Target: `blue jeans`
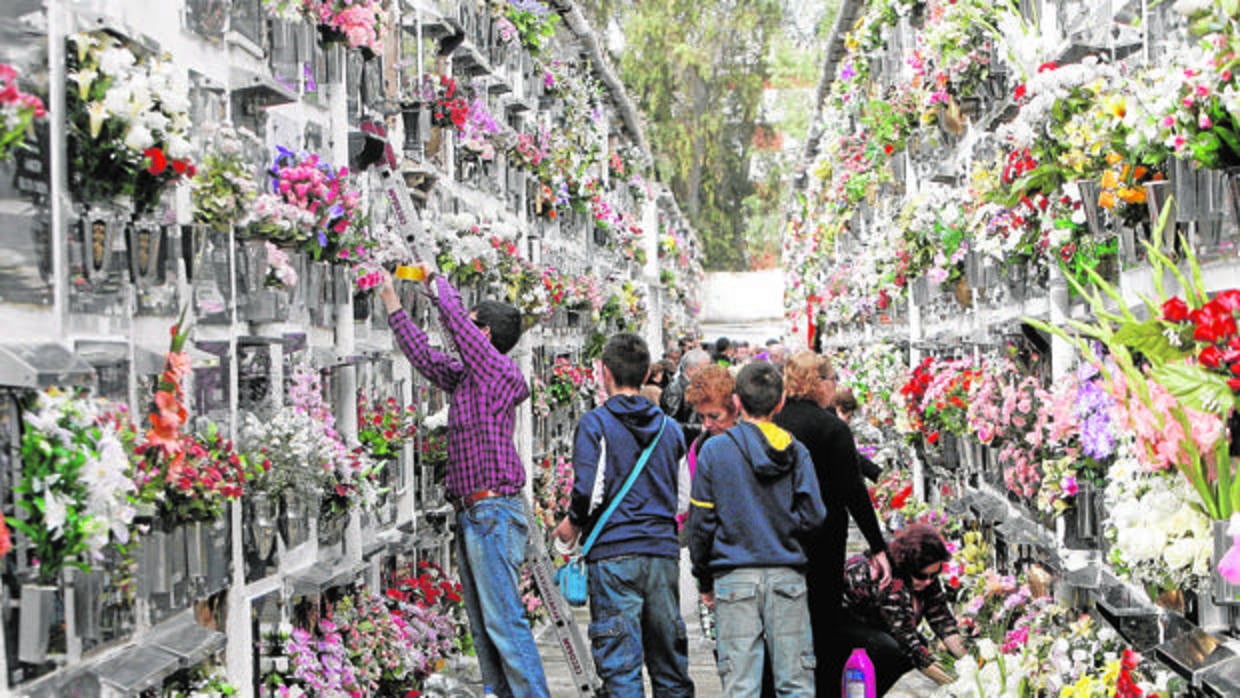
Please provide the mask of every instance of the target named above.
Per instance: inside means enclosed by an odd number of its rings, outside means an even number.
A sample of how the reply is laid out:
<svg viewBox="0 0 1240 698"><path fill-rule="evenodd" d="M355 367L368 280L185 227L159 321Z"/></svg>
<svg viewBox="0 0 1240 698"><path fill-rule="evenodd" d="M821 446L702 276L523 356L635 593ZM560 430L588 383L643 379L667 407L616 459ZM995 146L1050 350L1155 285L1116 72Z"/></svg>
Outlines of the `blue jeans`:
<svg viewBox="0 0 1240 698"><path fill-rule="evenodd" d="M813 643L807 603L807 589L804 574L792 568L774 567L770 568L740 568L716 577L714 584L717 630L718 665L725 696L758 696L761 690L764 653L771 666L776 695L811 698L815 695Z"/></svg>
<svg viewBox="0 0 1240 698"><path fill-rule="evenodd" d="M595 664L604 684L604 695L614 698L644 696L642 677L643 658L650 678L653 695L659 698L692 698L694 687L688 671L688 636L679 608L679 568L677 559L642 555L627 555L588 563L588 582L591 617L589 632Z"/></svg>
<svg viewBox="0 0 1240 698"><path fill-rule="evenodd" d="M491 686L500 698L517 697L549 698L549 692L538 650L525 614L519 588L519 574L526 552L528 525L523 503L518 496L485 499L457 515L456 550L465 603L484 683Z"/></svg>

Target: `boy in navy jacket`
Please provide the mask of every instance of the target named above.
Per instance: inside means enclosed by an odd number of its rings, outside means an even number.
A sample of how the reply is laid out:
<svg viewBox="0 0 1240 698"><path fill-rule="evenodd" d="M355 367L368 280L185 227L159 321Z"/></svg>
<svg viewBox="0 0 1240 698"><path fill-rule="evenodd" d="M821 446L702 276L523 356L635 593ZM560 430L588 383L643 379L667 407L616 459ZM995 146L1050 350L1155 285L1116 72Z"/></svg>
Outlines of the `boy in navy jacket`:
<svg viewBox="0 0 1240 698"><path fill-rule="evenodd" d="M602 513L623 486L644 451L654 443L649 459L630 489L606 522L587 556L588 585L591 620L589 631L596 665L610 698L643 697L642 664L644 659L655 697L690 698L695 694L688 670L687 636L679 605L679 550L676 520L680 461L686 450L681 428L640 392L650 369L650 355L646 343L635 334L623 333L613 336L602 351L603 379L608 401L585 415L577 426L573 448L574 484L568 514L553 533L563 542L570 543L583 533L588 536Z"/></svg>
<svg viewBox="0 0 1240 698"><path fill-rule="evenodd" d="M826 514L813 464L806 448L770 419L783 405L783 382L779 370L767 362L747 364L736 377L736 399L741 410L742 422L702 445L693 482L688 523L690 554L704 604L716 607L718 664L725 696L753 696L760 692L764 652L770 660L777 696L814 696L813 646L806 596L805 571L807 560L800 541L821 526Z"/></svg>

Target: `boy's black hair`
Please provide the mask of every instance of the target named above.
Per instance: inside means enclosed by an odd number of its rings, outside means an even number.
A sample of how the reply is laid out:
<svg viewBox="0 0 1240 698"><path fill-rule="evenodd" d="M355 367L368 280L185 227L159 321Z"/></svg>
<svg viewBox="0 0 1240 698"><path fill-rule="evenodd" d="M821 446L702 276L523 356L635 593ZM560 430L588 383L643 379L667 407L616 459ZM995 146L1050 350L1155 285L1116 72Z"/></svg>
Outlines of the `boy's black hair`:
<svg viewBox="0 0 1240 698"><path fill-rule="evenodd" d="M650 355L646 342L638 335L631 333L618 333L608 340L602 352L602 362L610 371L618 387L641 389L650 368Z"/></svg>
<svg viewBox="0 0 1240 698"><path fill-rule="evenodd" d="M479 303L474 307L477 325L490 327L492 345L503 354L507 354L518 342L522 333L522 318L519 310L513 306L499 301L487 300Z"/></svg>
<svg viewBox="0 0 1240 698"><path fill-rule="evenodd" d="M735 390L746 413L751 417L764 418L771 416L778 406L783 395L783 379L780 369L768 362L756 362L745 365L736 377Z"/></svg>

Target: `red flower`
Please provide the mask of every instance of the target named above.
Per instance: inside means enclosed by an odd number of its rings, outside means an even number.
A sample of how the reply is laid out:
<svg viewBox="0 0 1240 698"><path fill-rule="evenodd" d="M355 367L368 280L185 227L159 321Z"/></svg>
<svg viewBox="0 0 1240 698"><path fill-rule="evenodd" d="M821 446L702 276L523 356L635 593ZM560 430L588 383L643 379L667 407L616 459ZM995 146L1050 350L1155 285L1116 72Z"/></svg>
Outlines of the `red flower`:
<svg viewBox="0 0 1240 698"><path fill-rule="evenodd" d="M890 155L894 152L894 147L891 143L884 146L884 150L885 154Z"/></svg>
<svg viewBox="0 0 1240 698"><path fill-rule="evenodd" d="M1227 310L1234 313L1240 311L1240 289L1228 289L1217 294L1211 302L1217 303Z"/></svg>
<svg viewBox="0 0 1240 698"><path fill-rule="evenodd" d="M913 489L912 485L910 484L900 491L891 501L891 505L894 510L899 510L903 508L907 502L908 497L912 495Z"/></svg>
<svg viewBox="0 0 1240 698"><path fill-rule="evenodd" d="M1018 101L1024 98L1026 94L1026 85L1023 83L1015 87L1014 94L1014 100Z"/></svg>
<svg viewBox="0 0 1240 698"><path fill-rule="evenodd" d="M1184 322L1189 317L1189 310L1184 301L1177 297L1173 297L1162 304L1163 315L1163 319L1169 322L1178 323Z"/></svg>
<svg viewBox="0 0 1240 698"><path fill-rule="evenodd" d="M1188 317L1197 325L1192 336L1194 340L1210 343L1217 343L1222 340L1228 340L1237 334L1237 326L1234 316L1212 302L1201 308L1191 311Z"/></svg>
<svg viewBox="0 0 1240 698"><path fill-rule="evenodd" d="M927 440L931 445L935 444L939 438L939 432L935 431L928 435Z"/></svg>
<svg viewBox="0 0 1240 698"><path fill-rule="evenodd" d="M1222 352L1216 345L1209 345L1202 350L1198 356L1199 362L1208 368L1213 369L1219 368L1224 356Z"/></svg>
<svg viewBox="0 0 1240 698"><path fill-rule="evenodd" d="M148 159L147 170L151 175L158 175L164 172L167 167L167 160L162 150L156 147L151 147L143 151L144 156Z"/></svg>

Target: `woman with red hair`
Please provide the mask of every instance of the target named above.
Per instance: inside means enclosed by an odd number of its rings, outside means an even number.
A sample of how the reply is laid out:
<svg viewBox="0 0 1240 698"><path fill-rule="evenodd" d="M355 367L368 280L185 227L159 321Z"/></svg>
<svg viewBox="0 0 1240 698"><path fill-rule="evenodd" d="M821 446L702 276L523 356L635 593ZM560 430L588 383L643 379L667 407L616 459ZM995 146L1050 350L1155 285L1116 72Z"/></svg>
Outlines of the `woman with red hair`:
<svg viewBox="0 0 1240 698"><path fill-rule="evenodd" d="M903 529L888 543L887 554L891 563L893 578L885 587L879 581L880 573L869 554L853 556L845 565L844 607L849 616L841 629L841 644L847 647L845 656L855 648L864 648L875 668L878 696L882 696L906 672L915 667L942 686L954 680L935 659L927 641L917 629L923 617L955 657L962 657L965 652L964 643L938 577L951 556L943 539L936 529L927 524L914 524Z"/></svg>

